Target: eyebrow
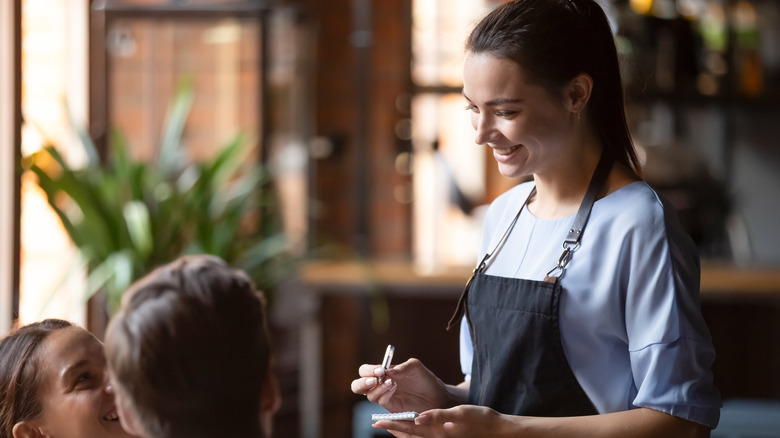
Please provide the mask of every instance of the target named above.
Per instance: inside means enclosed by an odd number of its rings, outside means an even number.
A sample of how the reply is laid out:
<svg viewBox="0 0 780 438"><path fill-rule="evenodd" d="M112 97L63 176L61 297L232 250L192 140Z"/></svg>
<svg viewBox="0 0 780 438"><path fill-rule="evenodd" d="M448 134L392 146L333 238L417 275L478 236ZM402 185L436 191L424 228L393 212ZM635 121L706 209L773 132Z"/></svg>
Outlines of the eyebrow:
<svg viewBox="0 0 780 438"><path fill-rule="evenodd" d="M496 106L500 105L509 104L521 103L525 100L517 98L509 98L501 97L499 98L493 99L485 103L486 106ZM470 101L472 100L464 93L462 93L464 98Z"/></svg>
<svg viewBox="0 0 780 438"><path fill-rule="evenodd" d="M82 368L87 365L89 361L85 359L82 360L69 366L62 372L61 377L66 377L77 371L78 369Z"/></svg>

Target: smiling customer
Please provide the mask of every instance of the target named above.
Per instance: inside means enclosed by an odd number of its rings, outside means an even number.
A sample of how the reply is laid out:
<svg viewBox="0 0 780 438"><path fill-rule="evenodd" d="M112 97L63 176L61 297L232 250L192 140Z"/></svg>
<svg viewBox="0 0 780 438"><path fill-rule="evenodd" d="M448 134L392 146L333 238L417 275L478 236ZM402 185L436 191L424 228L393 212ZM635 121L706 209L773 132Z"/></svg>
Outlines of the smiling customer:
<svg viewBox="0 0 780 438"><path fill-rule="evenodd" d="M718 424L720 399L712 378L713 346L699 307L699 261L696 247L680 226L674 212L641 178L641 169L627 127L617 54L608 19L594 0L515 0L498 7L478 23L466 41L463 94L476 132L475 143L491 148L500 172L507 177L533 176L533 181L512 188L492 202L485 221L478 265L462 296L451 324L461 328L461 366L466 379L458 385L446 385L414 358L389 370L383 384L377 382L386 372L375 365L362 365L351 389L393 412L412 410L422 412L415 422L381 421L374 425L402 436L644 437L705 436Z"/></svg>
<svg viewBox="0 0 780 438"><path fill-rule="evenodd" d="M0 342L0 438L29 438L46 437L69 438L129 438L120 425L108 377L102 345L91 333L66 321L54 319L49 319L19 328Z"/></svg>

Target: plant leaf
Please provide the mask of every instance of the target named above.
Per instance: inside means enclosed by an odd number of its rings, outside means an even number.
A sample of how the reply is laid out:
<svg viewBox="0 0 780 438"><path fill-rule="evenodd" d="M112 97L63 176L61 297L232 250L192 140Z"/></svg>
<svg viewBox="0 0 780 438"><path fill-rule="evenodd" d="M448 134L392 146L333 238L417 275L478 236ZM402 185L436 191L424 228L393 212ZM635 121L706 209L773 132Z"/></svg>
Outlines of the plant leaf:
<svg viewBox="0 0 780 438"><path fill-rule="evenodd" d="M125 222L130 238L142 259L147 258L152 251L153 247L153 243L150 222L150 217L149 212L145 204L140 201L131 201L125 204L123 210Z"/></svg>
<svg viewBox="0 0 780 438"><path fill-rule="evenodd" d="M173 102L166 115L165 126L162 137L158 161L158 167L161 174L166 179L170 178L176 171L180 163L184 161L182 158L183 154L180 149L182 134L188 116L194 101L194 96L192 78L184 78L180 82L177 94Z"/></svg>

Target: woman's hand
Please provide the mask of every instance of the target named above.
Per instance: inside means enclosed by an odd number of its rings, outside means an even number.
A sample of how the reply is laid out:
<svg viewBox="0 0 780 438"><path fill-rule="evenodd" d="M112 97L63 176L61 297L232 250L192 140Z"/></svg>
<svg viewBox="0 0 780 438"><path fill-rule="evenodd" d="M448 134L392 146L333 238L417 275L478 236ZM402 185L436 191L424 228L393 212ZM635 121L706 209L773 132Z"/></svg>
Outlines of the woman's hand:
<svg viewBox="0 0 780 438"><path fill-rule="evenodd" d="M508 425L503 415L487 407L468 405L462 405L448 409L436 409L424 412L414 422L406 421L378 421L373 427L387 430L397 437L452 438L481 437L499 437L502 426Z"/></svg>
<svg viewBox="0 0 780 438"><path fill-rule="evenodd" d="M369 401L378 403L390 412L414 411L421 412L431 409L447 407L464 402L467 395L467 390L445 384L429 370L418 359L411 359L386 371L379 365L362 365L359 369L360 378L353 381L350 387L354 393L366 395ZM379 378L383 378L383 383L379 384Z"/></svg>
<svg viewBox="0 0 780 438"><path fill-rule="evenodd" d="M508 437L560 437L595 436L607 438L654 438L658 437L679 438L705 438L710 436L710 429L705 426L649 408L642 408L606 414L575 417L529 417L505 415L486 407L463 405L448 409L436 409L421 413L415 422L405 421L379 421L372 426L390 431L393 435L403 438L419 437L423 438Z"/></svg>

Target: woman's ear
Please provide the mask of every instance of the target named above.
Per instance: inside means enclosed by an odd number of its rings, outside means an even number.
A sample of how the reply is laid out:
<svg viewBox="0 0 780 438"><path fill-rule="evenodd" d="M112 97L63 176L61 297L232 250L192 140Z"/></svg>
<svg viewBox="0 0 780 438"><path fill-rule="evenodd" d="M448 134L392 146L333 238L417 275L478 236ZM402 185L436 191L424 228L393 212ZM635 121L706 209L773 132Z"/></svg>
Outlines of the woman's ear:
<svg viewBox="0 0 780 438"><path fill-rule="evenodd" d="M13 438L42 438L46 436L38 427L36 424L31 421L22 421L17 423L13 426L12 433Z"/></svg>
<svg viewBox="0 0 780 438"><path fill-rule="evenodd" d="M582 112L588 102L592 92L593 86L593 80L590 75L583 73L578 75L570 82L566 88L566 92L565 97L570 111L578 114Z"/></svg>

